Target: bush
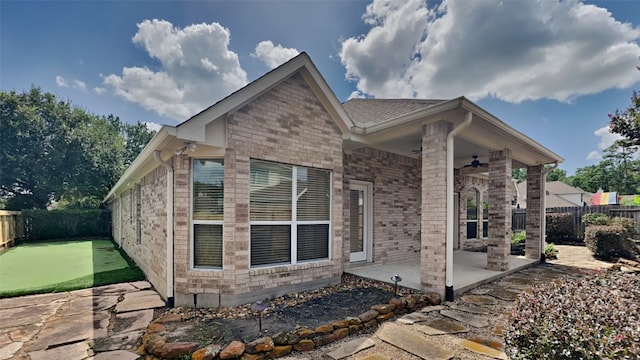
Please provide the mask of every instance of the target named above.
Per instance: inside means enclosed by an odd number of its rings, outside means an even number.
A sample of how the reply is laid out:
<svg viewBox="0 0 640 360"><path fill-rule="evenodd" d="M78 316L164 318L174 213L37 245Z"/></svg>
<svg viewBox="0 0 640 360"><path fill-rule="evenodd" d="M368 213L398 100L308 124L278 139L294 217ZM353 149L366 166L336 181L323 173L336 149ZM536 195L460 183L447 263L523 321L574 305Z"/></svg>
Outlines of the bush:
<svg viewBox="0 0 640 360"><path fill-rule="evenodd" d="M582 221L585 226L596 225L610 225L610 219L607 215L600 213L591 213L587 214L582 215Z"/></svg>
<svg viewBox="0 0 640 360"><path fill-rule="evenodd" d="M576 238L574 226L574 218L572 214L568 213L551 213L546 215L546 242L560 244L566 242L574 242Z"/></svg>
<svg viewBox="0 0 640 360"><path fill-rule="evenodd" d="M567 278L544 284L534 285L529 292L524 292L519 295L505 328L505 350L511 359L640 359L640 291L640 275L618 271L593 275L581 280Z"/></svg>
<svg viewBox="0 0 640 360"><path fill-rule="evenodd" d="M606 261L610 261L620 257L631 259L635 259L635 255L636 251L635 246L629 238L629 233L626 228L620 225L610 225L608 226L588 226L585 230L585 244L596 258Z"/></svg>
<svg viewBox="0 0 640 360"><path fill-rule="evenodd" d="M511 243L513 245L517 245L525 243L526 239L526 233L525 231L521 231L519 232L515 232L512 234Z"/></svg>
<svg viewBox="0 0 640 360"><path fill-rule="evenodd" d="M26 241L39 240L62 239L77 238L100 237L110 237L110 233L111 219L109 210L105 209L94 209L92 210L22 210L22 216L24 223L24 236Z"/></svg>
<svg viewBox="0 0 640 360"><path fill-rule="evenodd" d="M553 244L547 244L544 249L545 257L548 259L556 259L557 257L558 251Z"/></svg>
<svg viewBox="0 0 640 360"><path fill-rule="evenodd" d="M615 217L610 219L610 225L618 225L624 227L632 238L634 236L637 234L637 230L635 226L635 223L633 219L620 217Z"/></svg>

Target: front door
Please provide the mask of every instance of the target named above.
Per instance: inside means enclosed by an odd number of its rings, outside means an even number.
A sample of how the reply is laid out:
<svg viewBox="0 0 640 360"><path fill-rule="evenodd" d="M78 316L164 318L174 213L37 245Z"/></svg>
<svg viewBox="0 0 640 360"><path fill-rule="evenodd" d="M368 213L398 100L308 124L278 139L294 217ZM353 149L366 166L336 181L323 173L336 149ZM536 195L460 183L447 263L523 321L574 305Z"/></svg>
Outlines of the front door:
<svg viewBox="0 0 640 360"><path fill-rule="evenodd" d="M371 233L371 184L359 182L350 182L350 262L366 261L369 260L369 253Z"/></svg>

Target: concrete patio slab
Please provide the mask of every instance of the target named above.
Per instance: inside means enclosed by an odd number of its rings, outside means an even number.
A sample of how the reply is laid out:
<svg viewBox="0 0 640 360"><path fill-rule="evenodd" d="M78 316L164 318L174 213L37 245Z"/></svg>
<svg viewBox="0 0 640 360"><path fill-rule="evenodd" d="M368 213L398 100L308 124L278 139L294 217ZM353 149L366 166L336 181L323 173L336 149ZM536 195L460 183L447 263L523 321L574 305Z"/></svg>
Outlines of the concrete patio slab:
<svg viewBox="0 0 640 360"><path fill-rule="evenodd" d="M20 308L32 306L37 305L48 304L60 301L64 302L70 297L69 293L55 293L51 294L43 294L23 296L10 298L0 299L0 309L6 309L20 307Z"/></svg>
<svg viewBox="0 0 640 360"><path fill-rule="evenodd" d="M101 311L106 310L114 306L118 301L118 296L114 295L109 295L101 296L97 296L75 297L59 309L57 316L61 317L97 311Z"/></svg>

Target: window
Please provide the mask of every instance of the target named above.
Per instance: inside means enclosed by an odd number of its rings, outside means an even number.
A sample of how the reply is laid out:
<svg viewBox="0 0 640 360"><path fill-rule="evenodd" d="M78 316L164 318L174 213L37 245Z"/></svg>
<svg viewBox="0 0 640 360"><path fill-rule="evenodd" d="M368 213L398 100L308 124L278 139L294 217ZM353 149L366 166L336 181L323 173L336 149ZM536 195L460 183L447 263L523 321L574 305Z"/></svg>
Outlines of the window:
<svg viewBox="0 0 640 360"><path fill-rule="evenodd" d="M330 172L325 170L301 167L251 159L250 168L251 267L285 264L294 264L307 261L315 261L329 258L330 200Z"/></svg>
<svg viewBox="0 0 640 360"><path fill-rule="evenodd" d="M193 199L193 268L211 268L218 269L222 268L223 211L224 207L224 168L222 159L213 160L194 159L192 168L193 176L193 185L192 189Z"/></svg>

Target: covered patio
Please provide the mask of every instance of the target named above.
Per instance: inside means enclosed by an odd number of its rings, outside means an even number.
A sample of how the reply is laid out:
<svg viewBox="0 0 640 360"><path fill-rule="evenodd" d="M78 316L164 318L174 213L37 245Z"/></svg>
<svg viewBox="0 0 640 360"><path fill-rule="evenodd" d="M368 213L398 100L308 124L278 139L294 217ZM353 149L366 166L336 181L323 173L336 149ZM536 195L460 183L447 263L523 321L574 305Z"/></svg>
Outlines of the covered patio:
<svg viewBox="0 0 640 360"><path fill-rule="evenodd" d="M393 100L351 100L343 105L356 125L351 137L344 142L346 191L350 191L364 181L369 188L373 209L359 210L347 203L350 214L350 243L357 237L357 245L368 244L357 248L363 252L363 257L354 257L354 247L344 272L391 283L391 275L398 274L404 279L400 285L425 291L435 291L448 301L461 292L540 261L543 255L545 227L544 219L545 165L562 163L562 158L462 96L448 101ZM512 198L513 194L512 171L516 168L527 168L527 213L525 257L510 256ZM488 247L486 253L461 251L465 248L467 224L467 195L471 190L478 194L474 207L486 211L479 211L476 218L478 239ZM391 160L371 172L363 159L364 155ZM402 253L404 257L390 256L389 243L398 248L407 243L411 252ZM391 233L385 229L398 228L405 223L405 233ZM414 173L402 168L403 164L413 164ZM414 203L405 201L407 195L418 197ZM486 240L482 239L486 219L488 224ZM351 226L359 219L363 219L361 228ZM390 210L388 204L402 204ZM407 242L404 238L413 238L416 242Z"/></svg>
<svg viewBox="0 0 640 360"><path fill-rule="evenodd" d="M537 259L530 259L524 256L509 256L509 269L505 271L495 271L486 269L486 253L458 250L453 253L453 289L456 296L481 285L495 280L514 272L538 263ZM380 264L365 263L352 267L344 272L354 275L391 284L395 283L390 279L394 275L399 275L403 280L397 284L400 286L420 291L424 290L420 281L420 263L419 259Z"/></svg>

